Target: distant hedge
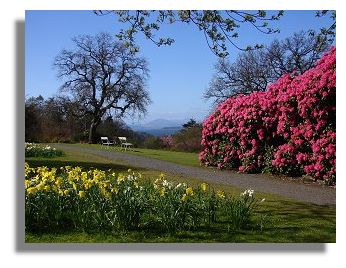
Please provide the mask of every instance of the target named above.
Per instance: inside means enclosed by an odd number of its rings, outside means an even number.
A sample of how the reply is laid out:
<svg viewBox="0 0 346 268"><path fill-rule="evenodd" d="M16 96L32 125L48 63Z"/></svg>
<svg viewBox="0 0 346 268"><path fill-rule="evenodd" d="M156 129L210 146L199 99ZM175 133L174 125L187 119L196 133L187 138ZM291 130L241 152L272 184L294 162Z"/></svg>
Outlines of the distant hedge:
<svg viewBox="0 0 346 268"><path fill-rule="evenodd" d="M300 75L284 75L265 92L258 92L229 98L218 106L214 113L209 116L203 124L202 139L201 143L203 148L199 156L200 161L205 165L211 165L220 168L238 168L240 172L259 172L267 171L299 176L306 174L318 179L322 179L329 183L335 183L336 171L336 50L334 46L313 68Z"/></svg>

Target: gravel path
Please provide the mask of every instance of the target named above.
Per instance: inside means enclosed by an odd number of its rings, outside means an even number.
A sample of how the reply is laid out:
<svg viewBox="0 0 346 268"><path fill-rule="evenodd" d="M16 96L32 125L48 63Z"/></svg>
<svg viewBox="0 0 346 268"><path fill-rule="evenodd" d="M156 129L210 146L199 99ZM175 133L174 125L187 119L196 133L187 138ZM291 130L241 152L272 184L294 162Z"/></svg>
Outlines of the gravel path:
<svg viewBox="0 0 346 268"><path fill-rule="evenodd" d="M242 189L251 188L257 191L261 192L277 194L300 201L309 202L320 205L331 205L336 204L336 191L334 188L324 187L317 185L305 184L287 181L263 174L240 174L233 171L224 171L200 167L191 167L154 159L120 152L91 148L84 148L63 144L54 144L54 147L61 149L73 150L103 156L111 160L125 162L132 166L137 167L159 170L165 173L170 173L174 175L180 175L195 178L199 178L206 181L221 183L237 186Z"/></svg>

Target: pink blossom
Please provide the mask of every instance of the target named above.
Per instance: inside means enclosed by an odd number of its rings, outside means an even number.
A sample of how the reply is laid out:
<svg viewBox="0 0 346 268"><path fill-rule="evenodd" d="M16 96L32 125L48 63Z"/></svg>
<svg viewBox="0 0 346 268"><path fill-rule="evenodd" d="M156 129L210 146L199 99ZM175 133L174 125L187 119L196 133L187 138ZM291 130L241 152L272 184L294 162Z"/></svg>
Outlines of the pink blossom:
<svg viewBox="0 0 346 268"><path fill-rule="evenodd" d="M301 167L301 172L312 176L318 179L331 180L336 177L336 131L335 127L336 115L335 101L336 97L336 49L332 48L315 66L301 75L293 74L285 74L276 82L271 84L266 92L259 92L230 98L219 105L215 111L203 122L202 139L203 154L198 155L202 164L218 166L223 169L227 162L237 163L240 172L252 172L264 168L264 155L268 146L274 146L274 153L270 163L280 172L288 173ZM228 157L219 157L224 154Z"/></svg>

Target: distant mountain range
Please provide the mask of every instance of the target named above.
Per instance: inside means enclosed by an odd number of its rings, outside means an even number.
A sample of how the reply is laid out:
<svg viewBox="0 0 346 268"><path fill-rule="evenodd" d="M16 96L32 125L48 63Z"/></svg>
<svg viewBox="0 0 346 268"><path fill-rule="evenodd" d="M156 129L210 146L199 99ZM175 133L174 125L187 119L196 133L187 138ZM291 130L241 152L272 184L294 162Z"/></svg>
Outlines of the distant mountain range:
<svg viewBox="0 0 346 268"><path fill-rule="evenodd" d="M182 125L186 121L178 120L156 119L143 124L133 125L128 126L133 130L137 132L142 132L150 134L155 136L159 136L172 135L176 133L180 130L182 129Z"/></svg>
<svg viewBox="0 0 346 268"><path fill-rule="evenodd" d="M181 127L166 127L168 128L156 129L151 129L141 130L137 130L137 132L140 132L150 134L154 136L160 137L163 136L168 136L173 135L181 130Z"/></svg>

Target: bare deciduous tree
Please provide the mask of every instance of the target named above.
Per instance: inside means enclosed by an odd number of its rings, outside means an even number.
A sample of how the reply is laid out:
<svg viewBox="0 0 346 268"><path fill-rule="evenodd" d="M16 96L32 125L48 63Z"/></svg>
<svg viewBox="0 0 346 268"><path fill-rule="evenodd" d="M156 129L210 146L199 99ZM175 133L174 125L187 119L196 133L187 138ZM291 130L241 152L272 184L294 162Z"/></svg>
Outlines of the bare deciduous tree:
<svg viewBox="0 0 346 268"><path fill-rule="evenodd" d="M127 113L137 114L142 114L146 112L146 107L150 102L149 94L145 87L148 74L147 63L145 59L138 57L127 47L122 43L117 42L110 34L102 33L95 36L86 35L77 37L73 39L75 46L75 50L63 50L56 58L54 64L58 71L58 76L64 79L65 81L61 87L62 92L70 93L74 102L78 102L81 106L81 111L83 115L91 115L91 120L89 131L89 143L95 142L94 136L97 127L100 123L102 118L107 112L111 112L120 117Z"/></svg>
<svg viewBox="0 0 346 268"><path fill-rule="evenodd" d="M220 58L215 66L215 74L204 94L205 99L214 99L215 103L219 103L228 98L240 94L248 94L258 91L265 91L270 83L275 81L284 74L296 72L300 74L311 68L320 57L328 50L330 43L325 37L312 31L306 32L302 31L282 41L275 40L269 45L260 49L247 51L240 54L233 63L224 58Z"/></svg>

